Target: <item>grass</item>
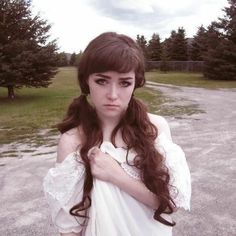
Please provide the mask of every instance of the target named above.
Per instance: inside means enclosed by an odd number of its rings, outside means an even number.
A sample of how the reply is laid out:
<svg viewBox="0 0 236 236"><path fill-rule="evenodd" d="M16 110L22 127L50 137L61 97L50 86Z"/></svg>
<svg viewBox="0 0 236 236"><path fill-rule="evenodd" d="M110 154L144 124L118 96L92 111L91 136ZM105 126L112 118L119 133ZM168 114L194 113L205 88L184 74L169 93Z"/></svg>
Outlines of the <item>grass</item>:
<svg viewBox="0 0 236 236"><path fill-rule="evenodd" d="M76 70L72 67L60 68L58 73L53 79L53 83L47 88L25 88L16 91L16 99L13 101L7 99L7 90L0 87L0 144L4 144L11 143L16 141L30 144L34 148L47 144L49 146L55 145L54 140L52 136L58 133L55 126L63 117L69 104L73 98L79 96L80 92L76 79ZM148 105L150 112L157 113L166 116L172 116L179 117L183 115L190 115L199 112L203 112L198 108L197 104L181 106L174 103L174 100L169 97L165 96L161 93L148 88L142 88L135 91L136 96L142 100ZM161 83L171 83L176 85L195 86L207 86L213 88L222 85L225 89L226 85L230 87L236 87L236 82L231 82L231 86L229 86L228 82L214 82L205 81L200 74L172 73L164 74L157 72L147 72L147 79L153 81ZM44 130L45 128L45 132L38 132Z"/></svg>
<svg viewBox="0 0 236 236"><path fill-rule="evenodd" d="M236 81L229 81L209 80L205 78L204 78L203 74L199 73L195 73L177 72L170 72L166 73L158 71L155 71L151 72L147 72L146 75L146 79L149 81L158 82L156 83L170 84L179 86L183 86L196 87L210 89L231 88L236 88Z"/></svg>
<svg viewBox="0 0 236 236"><path fill-rule="evenodd" d="M6 99L6 89L1 88L0 91L0 132L0 143L9 143L20 139L22 140L31 137L34 132L40 129L51 129L63 118L65 111L65 107L67 107L73 97L79 96L79 91L76 79L76 73L74 68L61 68L56 76L53 80L53 83L47 88L42 88L38 89L34 88L26 88L16 91L16 99L13 101ZM42 135L34 136L35 140L40 140Z"/></svg>

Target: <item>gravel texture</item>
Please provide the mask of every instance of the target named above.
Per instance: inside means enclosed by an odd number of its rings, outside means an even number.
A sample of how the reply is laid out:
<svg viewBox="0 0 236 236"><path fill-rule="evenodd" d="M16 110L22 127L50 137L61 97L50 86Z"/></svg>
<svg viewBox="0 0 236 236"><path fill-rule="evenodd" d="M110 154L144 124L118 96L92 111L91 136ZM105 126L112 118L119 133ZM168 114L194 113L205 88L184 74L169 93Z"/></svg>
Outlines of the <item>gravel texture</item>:
<svg viewBox="0 0 236 236"><path fill-rule="evenodd" d="M176 118L172 117L166 117L170 125L172 132L173 140L184 148L191 173L192 181L192 198L191 211L187 212L180 210L175 214L174 218L177 224L174 228L173 236L221 236L236 235L236 188L236 89L229 89L213 90L185 87L165 86L154 83L148 83L148 86L161 91L165 94L174 98L177 105L187 104L198 104L200 109L206 112L188 116L184 116ZM0 197L1 211L0 220L1 224L0 231L0 236L30 236L39 235L51 236L58 235L53 227L49 213L49 209L43 197L42 185L42 181L48 169L53 165L56 155L56 146L50 147L40 147L35 154L21 152L20 157L4 158L0 158ZM20 144L0 147L0 156L6 149L17 148L20 150ZM28 148L24 146L24 150Z"/></svg>

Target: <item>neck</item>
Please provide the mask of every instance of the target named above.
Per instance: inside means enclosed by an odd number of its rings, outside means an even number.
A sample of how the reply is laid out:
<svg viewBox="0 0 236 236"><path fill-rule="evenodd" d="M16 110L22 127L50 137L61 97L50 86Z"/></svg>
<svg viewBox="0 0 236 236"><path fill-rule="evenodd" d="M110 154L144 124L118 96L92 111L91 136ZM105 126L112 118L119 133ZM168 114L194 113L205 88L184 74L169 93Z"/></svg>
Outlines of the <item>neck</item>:
<svg viewBox="0 0 236 236"><path fill-rule="evenodd" d="M112 132L116 126L117 126L120 121L120 117L103 117L99 117L101 121L103 137L104 142L105 141L109 141L111 140L111 136Z"/></svg>

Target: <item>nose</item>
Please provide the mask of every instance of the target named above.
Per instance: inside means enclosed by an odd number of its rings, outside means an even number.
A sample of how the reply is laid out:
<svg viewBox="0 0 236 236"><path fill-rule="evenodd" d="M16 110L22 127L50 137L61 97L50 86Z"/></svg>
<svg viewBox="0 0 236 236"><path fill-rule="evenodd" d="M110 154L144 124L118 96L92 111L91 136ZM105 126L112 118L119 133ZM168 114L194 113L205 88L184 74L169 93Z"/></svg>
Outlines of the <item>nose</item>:
<svg viewBox="0 0 236 236"><path fill-rule="evenodd" d="M117 99L118 97L118 90L115 84L113 84L109 89L108 93L107 94L108 99L112 100L113 101Z"/></svg>

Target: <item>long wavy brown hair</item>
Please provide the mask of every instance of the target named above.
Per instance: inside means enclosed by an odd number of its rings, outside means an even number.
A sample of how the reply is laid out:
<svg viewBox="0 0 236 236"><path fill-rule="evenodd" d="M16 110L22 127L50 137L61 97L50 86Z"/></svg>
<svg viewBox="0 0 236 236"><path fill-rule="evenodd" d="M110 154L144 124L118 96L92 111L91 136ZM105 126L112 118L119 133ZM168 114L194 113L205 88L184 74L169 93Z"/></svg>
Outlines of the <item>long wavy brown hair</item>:
<svg viewBox="0 0 236 236"><path fill-rule="evenodd" d="M124 73L135 70L135 88L142 87L145 83L145 70L143 54L139 46L130 37L112 32L108 32L100 35L90 42L83 54L79 64L78 73L78 79L82 95L74 99L68 109L67 114L63 121L57 126L62 134L72 128L81 127L83 135L82 142L80 146L80 154L85 167L85 177L82 201L75 205L70 211L73 216L88 217L88 213L87 209L91 206L91 201L90 194L93 187L93 179L87 154L89 149L96 145L100 145L103 140L101 124L94 109L87 100L86 95L90 93L87 81L89 76L93 73L100 73L108 71L114 71ZM172 214L175 204L169 193L169 183L170 177L162 156L155 148L155 140L158 135L158 130L150 121L147 114L147 110L143 103L132 96L126 111L119 123L114 129L112 133L111 140L115 147L115 137L119 129L120 130L124 141L129 149L134 149L137 153L133 165L140 169L141 179L149 190L157 196L160 204L155 210L154 219L166 225L172 226L176 224L166 220L160 215L163 213Z"/></svg>

